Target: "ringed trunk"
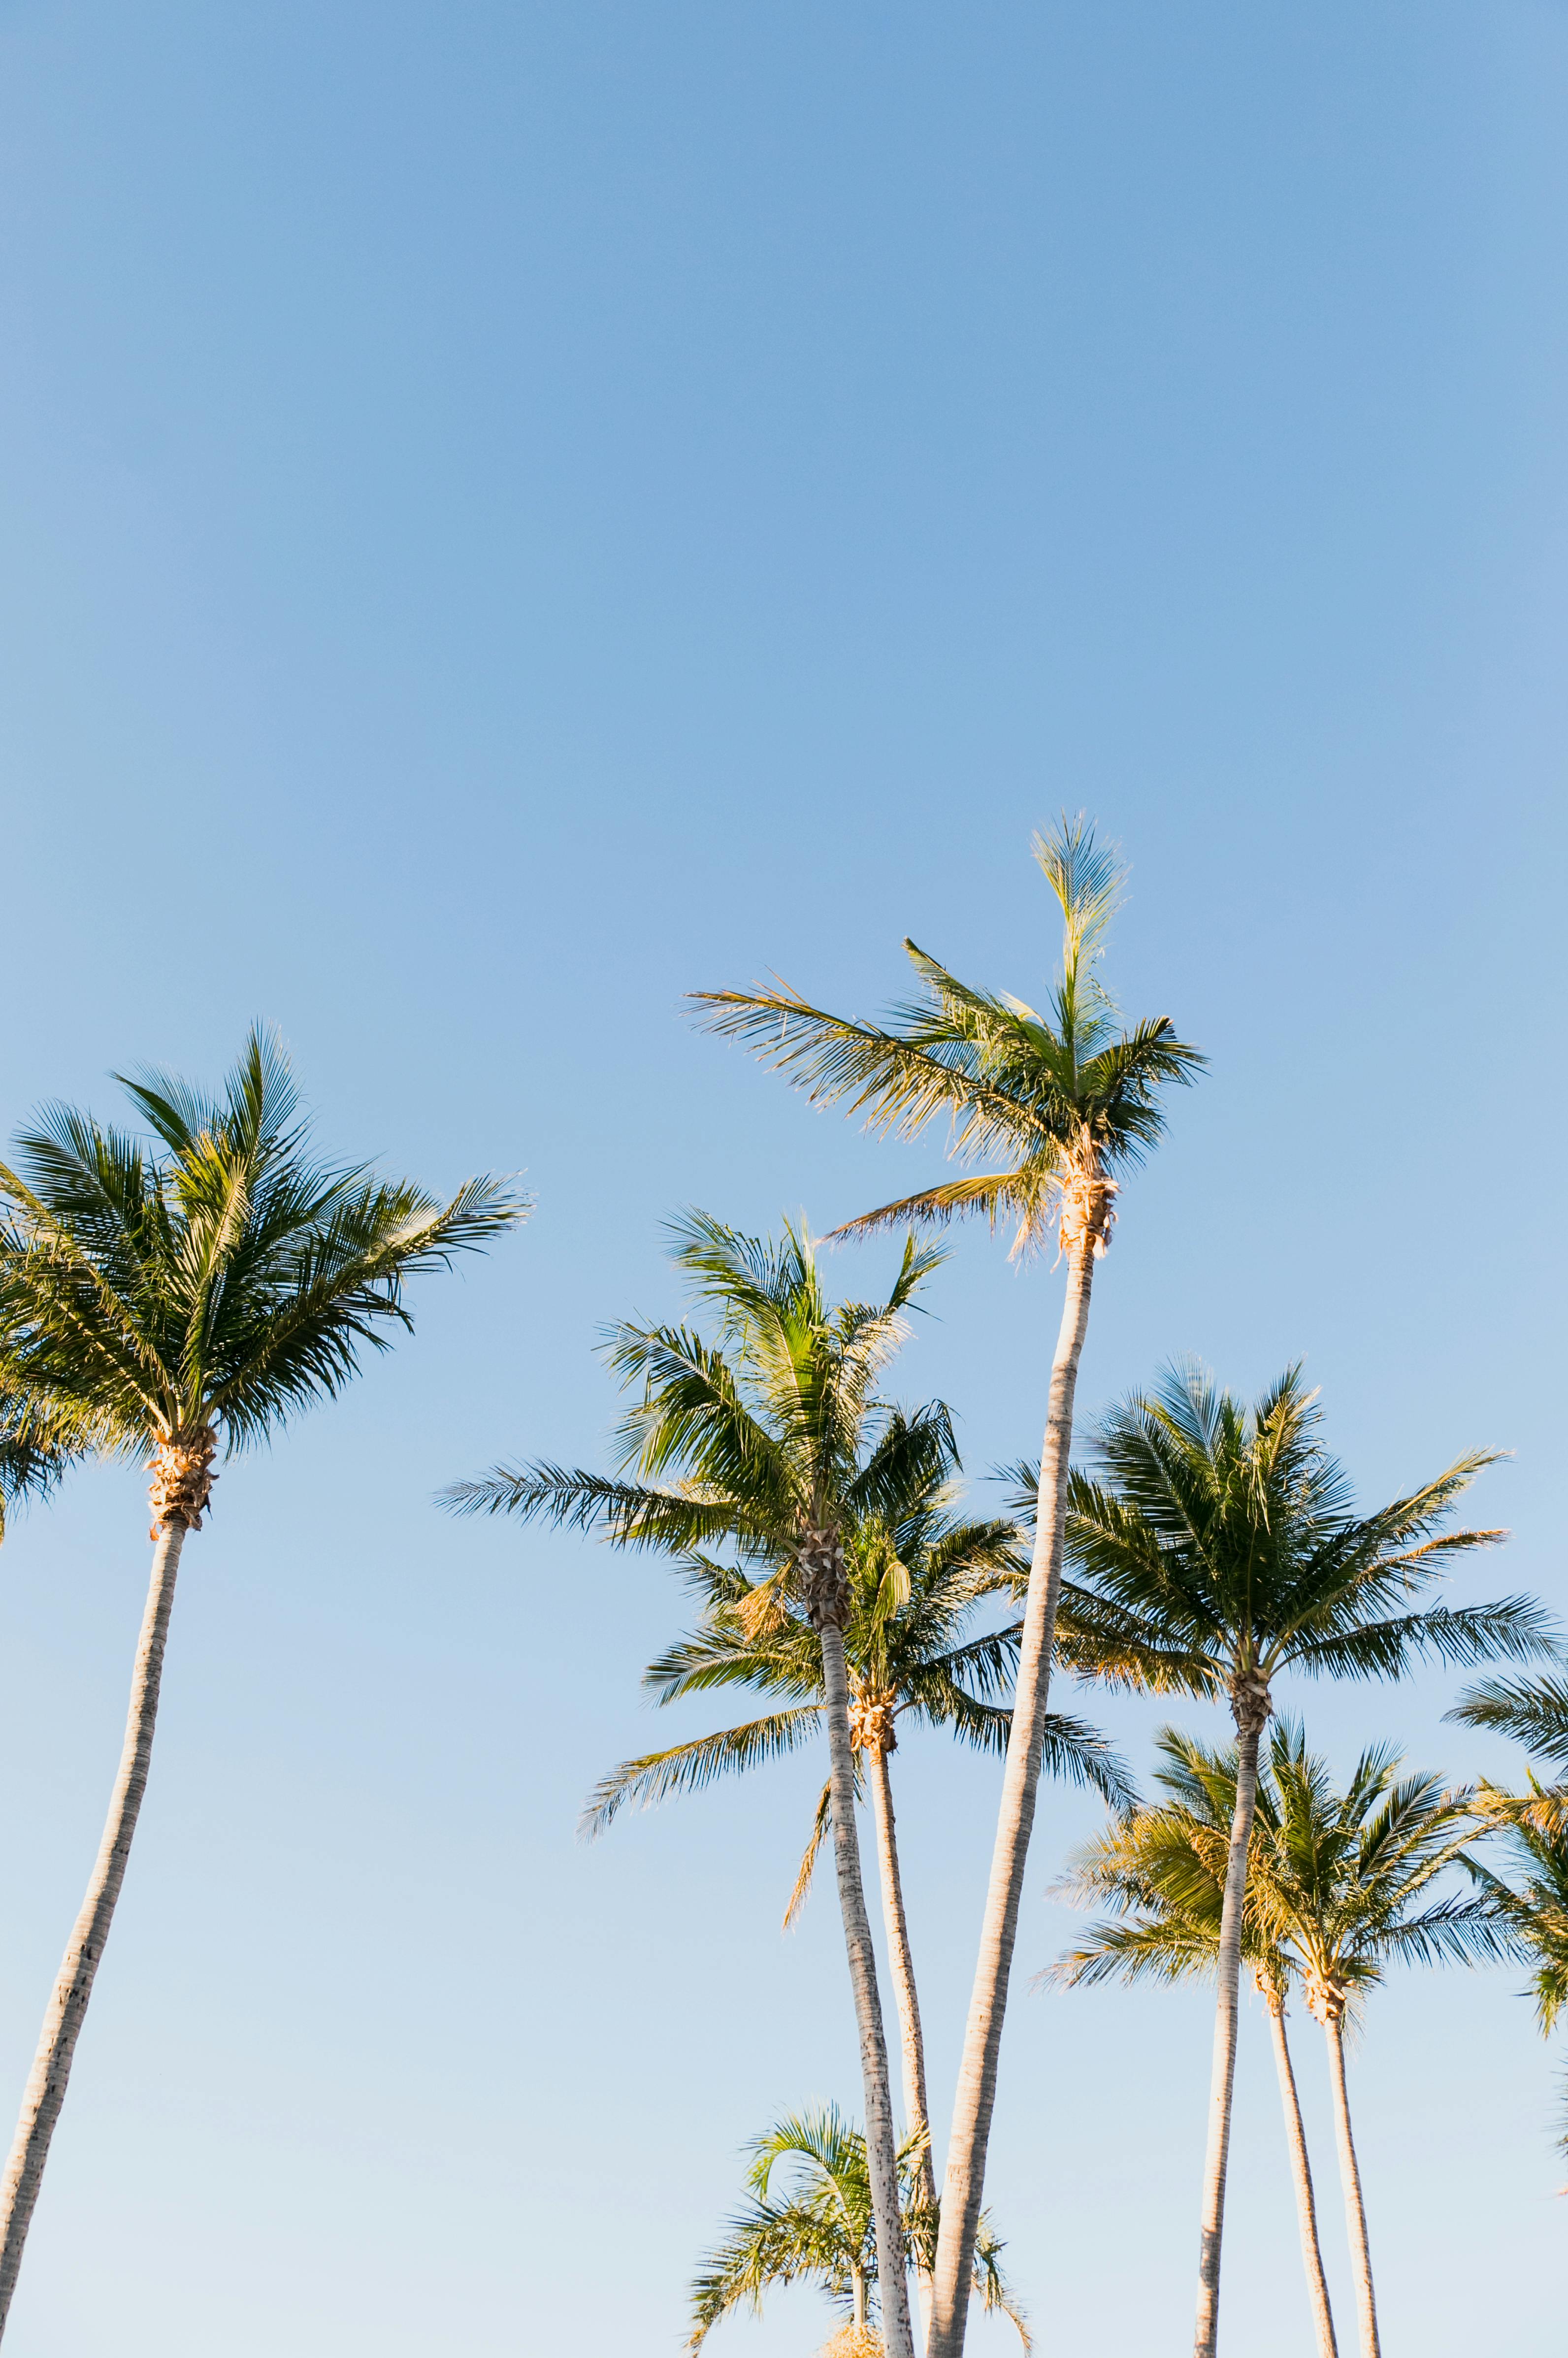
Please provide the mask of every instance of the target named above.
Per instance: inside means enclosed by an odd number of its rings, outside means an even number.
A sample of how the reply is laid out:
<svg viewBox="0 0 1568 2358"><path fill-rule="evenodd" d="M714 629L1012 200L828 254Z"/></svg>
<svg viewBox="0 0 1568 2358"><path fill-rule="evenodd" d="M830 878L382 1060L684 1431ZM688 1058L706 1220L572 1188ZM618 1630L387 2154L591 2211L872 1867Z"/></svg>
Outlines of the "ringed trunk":
<svg viewBox="0 0 1568 2358"><path fill-rule="evenodd" d="M868 2160L875 2222L882 2333L888 2358L914 2358L909 2310L888 2062L871 1934L865 1903L857 1831L847 1673L841 1630L833 1619L824 1619L819 1630L824 1678L824 1700L831 1775L833 1838L838 1892L860 2034Z"/></svg>
<svg viewBox="0 0 1568 2358"><path fill-rule="evenodd" d="M150 1583L136 1655L123 1750L100 1850L53 1991L0 2189L0 2335L5 2330L55 2126L62 2106L74 2053L123 1881L148 1775L168 1624L187 1524L179 1515L171 1515L157 1532Z"/></svg>
<svg viewBox="0 0 1568 2358"><path fill-rule="evenodd" d="M953 2114L934 2276L928 2358L962 2358L1002 2028L1041 1768L1055 1618L1061 1585L1066 1496L1076 1378L1087 1322L1096 1251L1102 1249L1110 1217L1108 1189L1097 1179L1095 1196L1070 1239L1065 1305L1053 1362L1038 1492L1036 1526L993 1855Z"/></svg>
<svg viewBox="0 0 1568 2358"><path fill-rule="evenodd" d="M1194 2358L1217 2358L1221 2248L1235 2068L1242 1932L1249 1849L1256 1801L1259 1746L1269 1706L1246 1690L1236 1696L1238 1728L1238 1780L1226 1875L1217 1958L1217 1993L1203 2190L1199 2280Z"/></svg>
<svg viewBox="0 0 1568 2358"><path fill-rule="evenodd" d="M916 2172L921 2199L934 2206L935 2197L922 2025L903 1892L890 1771L884 1747L862 1747L868 1761L878 1844L883 1916L900 2022L906 2133L925 2139ZM930 2280L916 2262L916 2281L924 2327L929 2327Z"/></svg>
<svg viewBox="0 0 1568 2358"><path fill-rule="evenodd" d="M1298 2093L1287 2038L1283 1998L1265 1988L1262 1993L1270 2021L1294 2182L1302 2253L1316 2331L1319 2358L1337 2358L1337 2347L1317 2228L1314 2192Z"/></svg>
<svg viewBox="0 0 1568 2358"><path fill-rule="evenodd" d="M1381 2358L1364 2199L1352 2130L1346 2074L1342 2008L1331 2006L1325 2009L1324 2024L1328 2048L1340 2170L1359 2322L1361 2358Z"/></svg>

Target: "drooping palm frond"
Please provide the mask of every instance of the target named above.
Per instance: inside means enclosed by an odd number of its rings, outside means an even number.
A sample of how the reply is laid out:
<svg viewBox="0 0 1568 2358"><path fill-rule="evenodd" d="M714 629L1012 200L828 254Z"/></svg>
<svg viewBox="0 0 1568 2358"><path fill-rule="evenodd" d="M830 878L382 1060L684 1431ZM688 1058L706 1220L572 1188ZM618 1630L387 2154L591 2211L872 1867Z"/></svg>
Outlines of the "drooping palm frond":
<svg viewBox="0 0 1568 2358"><path fill-rule="evenodd" d="M94 1420L81 1412L5 1389L0 1350L0 1542L5 1538L8 1517L15 1509L29 1501L41 1502L51 1495L70 1466L98 1447L103 1435Z"/></svg>
<svg viewBox="0 0 1568 2358"><path fill-rule="evenodd" d="M1446 1715L1450 1720L1503 1734L1568 1775L1568 1678L1560 1673L1544 1673L1529 1680L1491 1679L1480 1682L1466 1692Z"/></svg>

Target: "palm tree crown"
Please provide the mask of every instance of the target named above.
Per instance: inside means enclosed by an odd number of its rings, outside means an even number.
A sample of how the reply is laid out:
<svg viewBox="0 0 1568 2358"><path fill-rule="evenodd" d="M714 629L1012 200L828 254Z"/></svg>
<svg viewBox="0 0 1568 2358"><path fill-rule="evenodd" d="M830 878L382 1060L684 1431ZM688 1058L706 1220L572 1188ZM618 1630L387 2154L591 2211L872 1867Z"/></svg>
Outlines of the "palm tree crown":
<svg viewBox="0 0 1568 2358"><path fill-rule="evenodd" d="M1124 1031L1095 969L1123 876L1116 860L1081 817L1034 840L1033 851L1065 916L1063 967L1043 1013L1012 996L964 983L910 940L904 946L915 972L915 994L878 1026L831 1015L788 989L694 993L707 1028L743 1042L819 1102L844 1101L881 1133L912 1139L939 1118L952 1124L954 1152L963 1160L1002 1157L1004 1167L929 1188L846 1224L849 1230L946 1221L973 1213L1016 1223L1016 1249L1042 1241L1054 1215L1067 1238L1075 1226L1088 1226L1100 1250L1108 1238L1117 1172L1138 1161L1162 1132L1161 1087L1195 1080L1206 1061L1162 1016Z"/></svg>
<svg viewBox="0 0 1568 2358"><path fill-rule="evenodd" d="M206 1498L216 1428L232 1448L256 1442L307 1399L336 1393L354 1372L361 1346L385 1347L387 1329L408 1325L404 1281L490 1239L522 1216L524 1204L497 1182L472 1179L445 1206L416 1186L321 1164L309 1156L295 1085L276 1040L254 1031L222 1094L215 1098L156 1073L123 1085L161 1144L161 1153L69 1108L53 1108L20 1140L14 1165L0 1164L0 1319L10 1380L61 1414L89 1421L120 1449L154 1446L177 1509L194 1528Z"/></svg>
<svg viewBox="0 0 1568 2358"><path fill-rule="evenodd" d="M719 2320L743 2308L760 2316L765 2290L797 2281L816 2282L865 2339L860 2347L880 2350L881 2344L866 2332L878 2276L866 2140L834 2104L787 2117L752 2143L746 2184L751 2200L709 2257L693 2288L693 2330L687 2347L695 2352ZM973 2291L986 2310L1004 2313L1013 2321L1026 2352L1032 2346L1024 2319L1011 2293L1000 2261L1002 2246L987 2223L978 2240ZM906 2238L912 2249L925 2253L935 2241L935 2219L922 2187L919 2140L910 2138L899 2150L899 2176ZM794 2164L794 2182L782 2201L773 2194L773 2174L781 2163Z"/></svg>
<svg viewBox="0 0 1568 2358"><path fill-rule="evenodd" d="M942 1729L982 1752L1004 1753L1011 1714L1004 1701L1018 1653L1019 1624L977 1633L971 1624L989 1600L1011 1594L1020 1574L1016 1529L1008 1520L964 1520L954 1510L956 1466L945 1408L932 1402L914 1421L943 1439L930 1456L910 1455L908 1494L847 1530L843 1547L849 1597L843 1632L857 1742L892 1750L900 1721ZM585 1831L597 1835L628 1805L648 1805L793 1751L817 1733L821 1714L822 1655L808 1625L759 1593L759 1580L700 1551L686 1561L686 1582L702 1606L697 1626L650 1663L643 1683L661 1705L714 1689L737 1687L775 1698L785 1707L768 1715L624 1762L600 1781L585 1815ZM1047 1724L1046 1765L1053 1772L1098 1790L1108 1801L1124 1804L1130 1795L1125 1773L1097 1731L1077 1718L1057 1714ZM1086 1671L1100 1665L1094 1624L1079 1636L1068 1611L1058 1624L1059 1652ZM910 1421L894 1409L888 1430Z"/></svg>
<svg viewBox="0 0 1568 2358"><path fill-rule="evenodd" d="M1135 1395L1102 1420L1092 1443L1093 1473L1074 1473L1065 1546L1081 1581L1160 1665L1161 1683L1212 1696L1228 1695L1240 1716L1267 1716L1270 1682L1288 1668L1310 1675L1396 1677L1423 1656L1455 1663L1551 1650L1546 1617L1535 1602L1519 1596L1475 1606L1411 1606L1458 1555L1505 1539L1500 1530L1443 1530L1458 1498L1496 1453L1471 1452L1430 1482L1368 1515L1356 1513L1346 1474L1323 1446L1316 1401L1292 1367L1249 1409L1190 1363L1172 1368L1151 1395Z"/></svg>

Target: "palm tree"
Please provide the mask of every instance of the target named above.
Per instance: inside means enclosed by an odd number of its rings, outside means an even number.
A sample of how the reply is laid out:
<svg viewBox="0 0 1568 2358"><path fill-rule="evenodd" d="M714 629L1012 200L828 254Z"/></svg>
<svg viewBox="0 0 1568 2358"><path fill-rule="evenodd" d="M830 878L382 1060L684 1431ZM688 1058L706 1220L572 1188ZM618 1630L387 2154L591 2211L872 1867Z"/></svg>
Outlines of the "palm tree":
<svg viewBox="0 0 1568 2358"><path fill-rule="evenodd" d="M1215 1976L1219 1949L1230 1829L1234 1819L1238 1761L1235 1747L1214 1751L1168 1727L1155 1740L1164 1764L1155 1774L1168 1799L1132 1812L1081 1848L1058 1889L1081 1905L1108 1905L1114 1913L1087 1929L1075 1947L1042 1977L1065 1987L1152 1979L1165 1983ZM1290 1955L1260 1927L1255 1898L1257 1857L1252 1857L1240 1943L1269 2019L1292 2172L1303 2258L1321 2358L1336 2358L1337 2347L1319 2238L1312 2171L1286 2028L1286 2001L1293 1969ZM1271 1833L1279 1823L1279 1803L1265 1768L1260 1767L1256 1820Z"/></svg>
<svg viewBox="0 0 1568 2358"><path fill-rule="evenodd" d="M687 1563L716 1542L731 1547L747 1581L734 1592L752 1630L775 1635L793 1624L818 1654L820 1710L829 1749L831 1821L841 1915L859 2028L883 2323L890 2358L913 2358L886 2046L854 1815L855 1768L844 1631L852 1608L848 1545L877 1518L886 1520L925 1479L950 1466L954 1446L946 1412L940 1404L903 1416L876 1396L875 1384L906 1334L903 1313L939 1254L907 1243L898 1276L884 1302L828 1303L810 1239L788 1225L779 1243L746 1237L698 1212L677 1224L674 1259L720 1323L717 1344L686 1326L626 1325L615 1331L607 1353L612 1369L641 1391L621 1430L621 1476L610 1478L547 1465L499 1467L445 1494L458 1511L503 1511L597 1533L614 1546L654 1549Z"/></svg>
<svg viewBox="0 0 1568 2358"><path fill-rule="evenodd" d="M1437 1877L1463 1858L1478 1828L1470 1791L1446 1791L1435 1775L1400 1776L1400 1758L1388 1747L1370 1747L1362 1754L1343 1793L1336 1792L1325 1762L1308 1752L1301 1725L1285 1722L1276 1732L1271 1760L1279 1821L1268 1828L1257 1875L1258 1909L1263 1934L1286 1950L1303 1980L1309 2007L1324 2027L1327 2045L1341 2177L1357 2303L1362 2358L1378 2358L1379 2346L1365 2205L1351 2123L1345 2062L1345 2028L1392 1963L1470 1963L1507 1953L1486 1898L1427 1898Z"/></svg>
<svg viewBox="0 0 1568 2358"><path fill-rule="evenodd" d="M693 2285L693 2330L687 2347L695 2353L716 2323L742 2307L760 2316L766 2289L797 2281L816 2282L846 2318L845 2330L826 2346L835 2358L881 2358L882 2341L871 2330L872 2299L879 2284L876 2239L865 2137L829 2105L786 2118L752 2144L747 2186L751 2199ZM1001 2244L983 2222L971 2286L984 2310L1004 2312L1015 2325L1026 2353L1032 2345L1023 2315L1011 2295L1000 2264ZM906 2242L917 2251L935 2243L935 2215L923 2187L919 2139L912 2136L899 2149L899 2180ZM795 2182L783 2201L773 2196L773 2171L786 2159L795 2165Z"/></svg>
<svg viewBox="0 0 1568 2358"><path fill-rule="evenodd" d="M1493 1453L1474 1452L1415 1491L1366 1516L1356 1513L1347 1476L1322 1445L1315 1400L1292 1368L1249 1410L1191 1363L1169 1370L1152 1395L1135 1395L1103 1419L1093 1439L1098 1476L1073 1475L1065 1547L1083 1584L1126 1620L1130 1639L1165 1651L1164 1684L1229 1701L1237 1732L1238 1779L1225 1881L1203 2202L1195 2358L1214 2358L1217 2334L1220 2255L1234 2071L1244 1897L1261 1736L1272 1712L1271 1682L1288 1670L1313 1675L1395 1677L1423 1656L1457 1663L1549 1650L1544 1615L1519 1597L1484 1606L1411 1608L1454 1555L1502 1539L1499 1531L1443 1530L1457 1499Z"/></svg>
<svg viewBox="0 0 1568 2358"><path fill-rule="evenodd" d="M1001 1167L940 1184L848 1223L842 1234L911 1225L941 1225L972 1214L1015 1223L1015 1254L1038 1247L1054 1228L1067 1267L1065 1305L1052 1366L1033 1559L994 1852L949 2143L929 2358L960 2358L967 2323L966 2288L980 2206L1005 2006L1038 1784L1062 1563L1062 1537L1076 1378L1087 1327L1095 1263L1108 1245L1119 1178L1161 1135L1160 1089L1195 1079L1205 1060L1160 1017L1124 1032L1095 970L1124 872L1081 817L1034 839L1033 852L1063 912L1063 968L1044 1015L1009 995L968 986L908 940L916 995L880 1026L833 1016L787 989L697 994L709 1029L743 1041L818 1101L846 1101L881 1132L914 1139L939 1118L952 1123L954 1151L963 1159L999 1158Z"/></svg>
<svg viewBox="0 0 1568 2358"><path fill-rule="evenodd" d="M960 1520L955 1512L957 1454L945 1445L928 1461L911 1461L907 1493L844 1531L843 1549L850 1598L842 1633L849 1690L850 1739L870 1790L877 1841L883 1916L902 2034L905 2128L915 2143L925 2200L935 2202L923 2031L903 1887L891 1771L900 1723L938 1728L982 1752L1004 1755L1011 1713L994 1698L1011 1687L1021 1625L976 1633L974 1617L990 1598L1011 1593L1020 1567L1017 1528L1006 1520ZM783 1703L780 1711L622 1762L599 1782L585 1815L584 1831L600 1834L625 1806L648 1805L781 1757L816 1736L822 1719L822 1652L812 1630L796 1618L758 1610L757 1586L741 1569L697 1553L685 1566L687 1584L703 1604L697 1627L651 1663L643 1682L662 1705L715 1688L740 1687ZM1097 1790L1117 1807L1129 1804L1132 1790L1121 1766L1098 1732L1075 1717L1048 1714L1044 1762L1052 1773ZM1058 1651L1082 1670L1098 1669L1102 1651L1093 1616L1080 1628L1068 1596L1058 1622ZM831 1785L826 1785L784 1921L791 1922L808 1891L816 1854L831 1823ZM949 1432L946 1408L932 1402L917 1420L937 1436Z"/></svg>
<svg viewBox="0 0 1568 2358"><path fill-rule="evenodd" d="M222 1095L214 1098L157 1073L124 1085L162 1151L68 1109L50 1109L20 1141L14 1165L0 1164L0 1375L18 1400L126 1455L149 1449L154 1555L122 1756L100 1852L54 1988L0 2190L0 2328L3 2331L81 2024L123 1881L149 1768L166 1640L183 1543L207 1509L220 1443L230 1452L260 1444L310 1399L336 1395L355 1372L362 1346L386 1347L388 1328L409 1327L404 1282L485 1243L524 1215L523 1203L491 1180L471 1180L445 1206L415 1186L313 1161L287 1061L276 1040L254 1031Z"/></svg>

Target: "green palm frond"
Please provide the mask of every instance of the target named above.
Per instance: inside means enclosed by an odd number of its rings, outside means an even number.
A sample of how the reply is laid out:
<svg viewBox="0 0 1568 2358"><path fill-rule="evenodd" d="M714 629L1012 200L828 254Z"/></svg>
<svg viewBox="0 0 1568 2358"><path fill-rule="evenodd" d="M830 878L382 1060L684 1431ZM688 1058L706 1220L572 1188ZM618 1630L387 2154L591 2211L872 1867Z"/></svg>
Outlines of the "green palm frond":
<svg viewBox="0 0 1568 2358"><path fill-rule="evenodd" d="M1529 1680L1493 1679L1481 1682L1465 1693L1446 1716L1452 1720L1504 1735L1568 1772L1568 1676L1548 1672Z"/></svg>
<svg viewBox="0 0 1568 2358"><path fill-rule="evenodd" d="M700 1790L723 1775L742 1772L767 1761L789 1756L816 1735L820 1723L820 1708L809 1706L750 1722L622 1763L600 1780L582 1813L579 1831L590 1839L602 1833L624 1807L650 1808L673 1796Z"/></svg>

